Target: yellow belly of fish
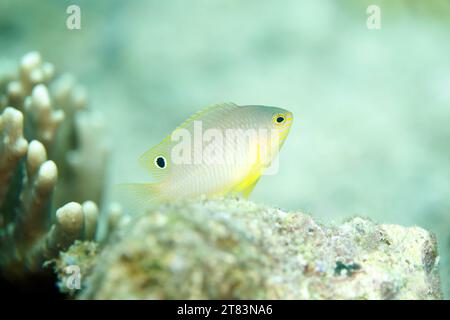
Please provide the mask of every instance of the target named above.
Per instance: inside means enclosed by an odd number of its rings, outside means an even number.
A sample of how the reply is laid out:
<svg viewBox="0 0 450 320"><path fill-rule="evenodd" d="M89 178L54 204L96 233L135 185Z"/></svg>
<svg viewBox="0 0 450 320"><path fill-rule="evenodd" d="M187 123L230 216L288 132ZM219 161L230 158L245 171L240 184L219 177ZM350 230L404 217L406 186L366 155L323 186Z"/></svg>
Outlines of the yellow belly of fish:
<svg viewBox="0 0 450 320"><path fill-rule="evenodd" d="M242 182L235 186L231 192L231 193L240 194L245 198L248 198L250 194L256 185L261 175L261 172L251 172Z"/></svg>
<svg viewBox="0 0 450 320"><path fill-rule="evenodd" d="M228 190L226 191L224 195L228 194L237 195L241 195L245 198L248 198L251 193L256 185L256 184L261 176L263 169L262 169L260 153L260 148L258 144L257 157L255 162L250 169L244 178L240 179L238 183L234 185Z"/></svg>

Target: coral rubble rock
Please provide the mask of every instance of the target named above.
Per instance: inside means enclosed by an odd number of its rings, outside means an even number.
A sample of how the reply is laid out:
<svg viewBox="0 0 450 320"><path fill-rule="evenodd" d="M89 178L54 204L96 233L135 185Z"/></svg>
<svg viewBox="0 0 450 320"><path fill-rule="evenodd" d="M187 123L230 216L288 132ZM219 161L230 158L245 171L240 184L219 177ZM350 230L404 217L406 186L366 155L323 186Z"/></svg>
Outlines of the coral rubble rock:
<svg viewBox="0 0 450 320"><path fill-rule="evenodd" d="M417 227L407 228L394 225L379 225L363 218L355 218L337 227L326 227L317 223L308 215L297 212L288 212L260 206L244 200L223 199L211 201L174 203L151 208L147 214L137 217L116 232L96 259L95 265L89 275L84 274L83 288L78 294L78 298L113 299L232 299L417 299L441 299L441 293L438 272L438 260L435 238L426 231ZM79 245L65 253L64 257L80 250ZM64 266L60 259L59 268Z"/></svg>

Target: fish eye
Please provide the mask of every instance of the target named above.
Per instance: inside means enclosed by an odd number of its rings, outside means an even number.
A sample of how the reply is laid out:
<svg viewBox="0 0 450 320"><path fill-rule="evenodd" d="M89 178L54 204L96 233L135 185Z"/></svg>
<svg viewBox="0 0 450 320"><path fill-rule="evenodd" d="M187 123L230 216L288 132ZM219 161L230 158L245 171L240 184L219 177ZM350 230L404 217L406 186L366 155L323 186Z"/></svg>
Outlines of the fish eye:
<svg viewBox="0 0 450 320"><path fill-rule="evenodd" d="M286 120L286 118L284 114L275 114L273 117L273 121L276 125L280 125L284 123Z"/></svg>
<svg viewBox="0 0 450 320"><path fill-rule="evenodd" d="M163 169L166 167L166 160L163 156L159 156L155 158L155 164L158 168Z"/></svg>

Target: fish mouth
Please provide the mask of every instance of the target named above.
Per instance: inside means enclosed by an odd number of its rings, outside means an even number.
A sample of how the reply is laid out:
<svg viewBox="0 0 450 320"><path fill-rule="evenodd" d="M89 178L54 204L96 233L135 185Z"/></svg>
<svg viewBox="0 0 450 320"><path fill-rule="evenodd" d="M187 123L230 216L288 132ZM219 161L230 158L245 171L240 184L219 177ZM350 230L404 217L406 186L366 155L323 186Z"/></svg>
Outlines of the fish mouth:
<svg viewBox="0 0 450 320"><path fill-rule="evenodd" d="M288 133L292 125L294 118L293 113L289 111L286 110L285 113L285 122L283 128L281 130L282 132L287 131Z"/></svg>
<svg viewBox="0 0 450 320"><path fill-rule="evenodd" d="M290 126L292 123L294 119L293 113L289 111L286 111L286 122L287 126Z"/></svg>

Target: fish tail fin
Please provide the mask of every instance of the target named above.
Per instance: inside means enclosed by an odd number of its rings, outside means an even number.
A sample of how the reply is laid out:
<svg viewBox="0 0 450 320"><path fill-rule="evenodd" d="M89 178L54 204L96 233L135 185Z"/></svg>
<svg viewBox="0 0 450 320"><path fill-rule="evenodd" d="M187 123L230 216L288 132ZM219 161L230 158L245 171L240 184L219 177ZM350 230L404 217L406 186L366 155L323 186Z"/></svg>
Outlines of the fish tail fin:
<svg viewBox="0 0 450 320"><path fill-rule="evenodd" d="M115 185L114 190L120 200L128 207L134 210L139 210L148 207L152 203L158 199L159 190L158 189L158 185L155 183L127 183Z"/></svg>

